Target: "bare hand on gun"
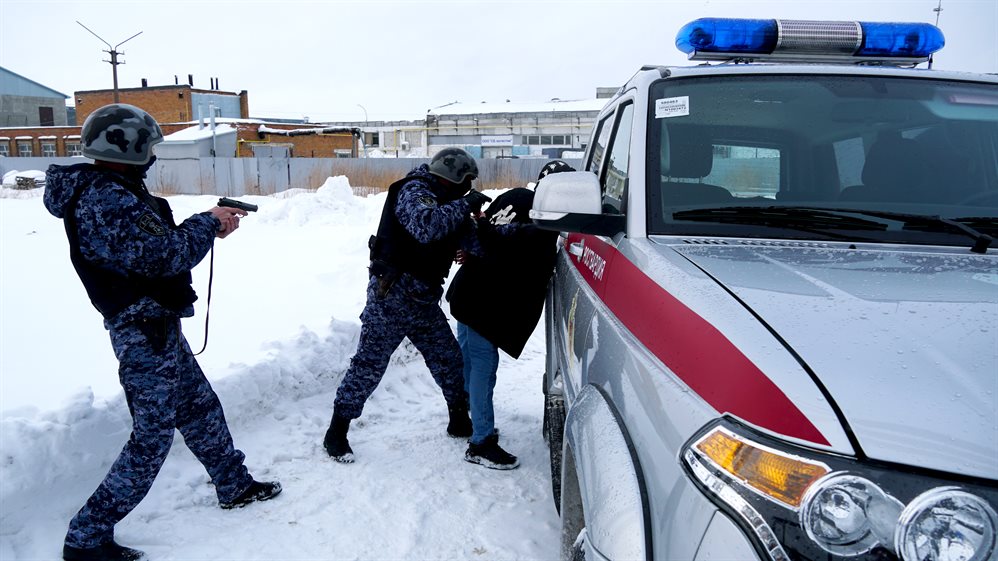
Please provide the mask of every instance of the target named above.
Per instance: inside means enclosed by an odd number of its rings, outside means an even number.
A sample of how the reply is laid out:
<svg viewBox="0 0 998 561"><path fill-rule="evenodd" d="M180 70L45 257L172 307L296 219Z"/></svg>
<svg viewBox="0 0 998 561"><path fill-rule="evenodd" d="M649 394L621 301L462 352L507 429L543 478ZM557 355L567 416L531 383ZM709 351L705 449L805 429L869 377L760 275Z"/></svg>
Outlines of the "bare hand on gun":
<svg viewBox="0 0 998 561"><path fill-rule="evenodd" d="M250 212L255 212L258 208L257 206L225 197L219 199L218 205L210 210L213 215L220 220L221 225L216 235L220 239L226 237L239 227L239 221L241 217L245 216Z"/></svg>

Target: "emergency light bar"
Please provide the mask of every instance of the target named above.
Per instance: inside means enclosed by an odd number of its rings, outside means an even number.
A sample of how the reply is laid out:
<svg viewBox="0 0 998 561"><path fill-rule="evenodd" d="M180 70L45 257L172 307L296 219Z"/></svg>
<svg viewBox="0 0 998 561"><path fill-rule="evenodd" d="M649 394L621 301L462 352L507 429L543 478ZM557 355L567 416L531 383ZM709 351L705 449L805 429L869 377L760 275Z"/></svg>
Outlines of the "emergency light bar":
<svg viewBox="0 0 998 561"><path fill-rule="evenodd" d="M926 61L931 54L941 49L946 44L941 30L928 23L876 23L864 22L761 19L702 18L685 24L676 35L676 46L692 60L738 60L878 63L895 65L916 64Z"/></svg>

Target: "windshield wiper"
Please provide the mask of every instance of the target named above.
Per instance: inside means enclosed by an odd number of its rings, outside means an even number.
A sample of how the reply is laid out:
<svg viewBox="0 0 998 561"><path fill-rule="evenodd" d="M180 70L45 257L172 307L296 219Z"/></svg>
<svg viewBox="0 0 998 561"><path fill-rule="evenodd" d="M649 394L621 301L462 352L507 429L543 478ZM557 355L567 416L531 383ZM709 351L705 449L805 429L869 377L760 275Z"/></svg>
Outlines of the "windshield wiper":
<svg viewBox="0 0 998 561"><path fill-rule="evenodd" d="M846 212L878 217L903 222L906 229L913 225L927 226L931 227L926 231L955 231L963 234L973 239L974 243L970 250L975 253L985 254L994 238L974 228L965 222L974 219L955 219L945 218L938 215L927 215L874 210L846 209L823 209L841 212Z"/></svg>
<svg viewBox="0 0 998 561"><path fill-rule="evenodd" d="M985 254L994 238L978 231L963 222L934 215L924 215L864 209L789 206L736 206L695 209L676 212L672 215L674 219L684 220L758 224L775 227L794 227L799 229L822 228L833 228L847 230L864 230L885 231L889 229L889 224L859 217L868 216L902 223L904 228L909 229L911 225L932 226L932 230L956 232L972 238L975 242L970 251Z"/></svg>
<svg viewBox="0 0 998 561"><path fill-rule="evenodd" d="M723 207L703 208L679 211L672 214L673 219L731 224L748 224L779 228L786 228L817 233L830 237L854 239L854 237L826 231L830 230L873 231L887 231L888 225L882 222L818 208L780 206L729 206Z"/></svg>

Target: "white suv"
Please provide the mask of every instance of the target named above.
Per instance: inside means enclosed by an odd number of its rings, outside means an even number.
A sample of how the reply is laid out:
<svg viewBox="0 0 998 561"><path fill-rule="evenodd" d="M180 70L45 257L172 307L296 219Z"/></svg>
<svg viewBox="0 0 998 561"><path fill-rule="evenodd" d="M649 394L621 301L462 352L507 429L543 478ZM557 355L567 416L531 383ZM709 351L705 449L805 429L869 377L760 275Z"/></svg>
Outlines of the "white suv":
<svg viewBox="0 0 998 561"><path fill-rule="evenodd" d="M998 250L990 246L998 230L998 77L917 68L944 43L940 30L928 24L702 19L683 27L676 44L694 58L723 62L689 67L642 67L600 113L581 171L551 175L538 184L532 215L536 223L565 233L547 305L546 435L551 449L552 479L563 522L563 554L591 559L663 559L986 561L998 557Z"/></svg>

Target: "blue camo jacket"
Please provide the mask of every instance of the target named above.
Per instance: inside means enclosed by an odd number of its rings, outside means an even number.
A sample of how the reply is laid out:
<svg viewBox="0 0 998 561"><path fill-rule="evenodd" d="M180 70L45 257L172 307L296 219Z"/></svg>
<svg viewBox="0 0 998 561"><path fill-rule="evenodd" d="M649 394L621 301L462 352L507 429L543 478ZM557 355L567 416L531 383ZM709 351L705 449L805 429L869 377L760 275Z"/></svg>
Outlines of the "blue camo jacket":
<svg viewBox="0 0 998 561"><path fill-rule="evenodd" d="M175 228L168 224L152 209L124 186L128 179L111 170L85 163L68 166L51 165L46 172L46 185L43 200L46 209L55 217L65 219L68 212L74 212L81 255L90 263L122 275L156 278L178 275L192 270L206 255L212 246L220 221L208 212L194 214ZM108 330L119 327L140 318L164 317L171 315L189 317L194 314L193 305L177 312L168 310L149 297L143 297L103 323ZM68 208L76 191L81 191L74 209Z"/></svg>
<svg viewBox="0 0 998 561"><path fill-rule="evenodd" d="M401 225L419 242L426 243L442 239L453 234L460 236L459 243L461 249L475 253L480 253L474 222L470 217L469 203L463 198L454 198L446 193L428 170L428 166L424 164L408 173L406 177L408 181L401 187L395 209L395 215ZM439 301L443 294L442 286L425 283L404 272L396 282L396 286L407 292L414 299L425 302Z"/></svg>

